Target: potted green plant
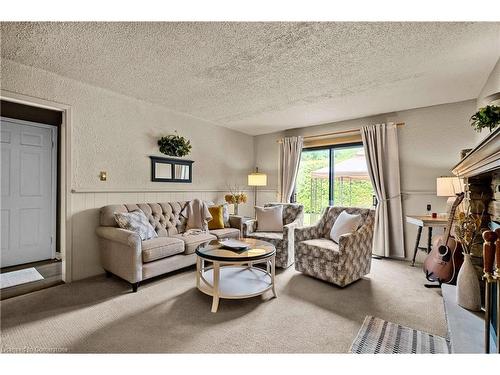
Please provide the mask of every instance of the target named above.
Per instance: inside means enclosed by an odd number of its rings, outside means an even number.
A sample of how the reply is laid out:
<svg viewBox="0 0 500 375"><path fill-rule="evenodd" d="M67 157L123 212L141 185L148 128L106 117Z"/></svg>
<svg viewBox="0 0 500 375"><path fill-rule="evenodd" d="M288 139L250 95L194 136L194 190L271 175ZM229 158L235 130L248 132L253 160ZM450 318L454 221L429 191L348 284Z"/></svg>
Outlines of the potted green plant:
<svg viewBox="0 0 500 375"><path fill-rule="evenodd" d="M190 141L183 137L177 134L176 130L174 134L162 137L158 141L159 151L166 155L177 157L181 157L185 156L189 154L192 148Z"/></svg>
<svg viewBox="0 0 500 375"><path fill-rule="evenodd" d="M493 105L488 105L485 107L481 108L471 117L470 122L471 120L471 125L477 132L481 132L483 128L488 128L492 132L500 123L500 107Z"/></svg>

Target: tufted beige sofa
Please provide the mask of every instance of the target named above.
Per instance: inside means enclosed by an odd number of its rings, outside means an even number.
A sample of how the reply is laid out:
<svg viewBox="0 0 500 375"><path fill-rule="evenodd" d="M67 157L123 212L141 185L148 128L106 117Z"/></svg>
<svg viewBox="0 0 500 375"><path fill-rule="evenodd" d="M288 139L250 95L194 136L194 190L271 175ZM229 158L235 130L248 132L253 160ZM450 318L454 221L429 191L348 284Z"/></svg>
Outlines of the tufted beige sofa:
<svg viewBox="0 0 500 375"><path fill-rule="evenodd" d="M99 240L101 263L108 276L113 274L131 283L133 291L136 292L140 282L153 277L195 264L196 260L195 250L200 245L206 242L220 238L239 238L242 227L242 218L237 216L230 216L229 221L230 226L223 229L212 230L208 233L189 235L185 234L185 220L180 214L188 201L183 202L147 203L103 206L100 211L100 226L95 230ZM119 228L114 218L114 213L119 212L125 213L136 210L142 210L155 230L159 237L143 241L137 233Z"/></svg>

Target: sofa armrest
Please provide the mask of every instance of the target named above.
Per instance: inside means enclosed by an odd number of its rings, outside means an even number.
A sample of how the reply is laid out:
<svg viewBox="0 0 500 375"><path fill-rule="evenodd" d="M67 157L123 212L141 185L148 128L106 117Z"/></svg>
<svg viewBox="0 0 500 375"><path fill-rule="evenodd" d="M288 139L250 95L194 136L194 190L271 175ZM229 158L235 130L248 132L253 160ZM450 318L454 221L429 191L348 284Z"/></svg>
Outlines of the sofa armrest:
<svg viewBox="0 0 500 375"><path fill-rule="evenodd" d="M302 227L303 225L303 218L299 216L295 219L295 220L288 224L283 226L285 228L295 228Z"/></svg>
<svg viewBox="0 0 500 375"><path fill-rule="evenodd" d="M257 230L257 221L256 219L252 219L250 220L246 220L243 224L243 232L244 236L247 236Z"/></svg>
<svg viewBox="0 0 500 375"><path fill-rule="evenodd" d="M283 226L283 247L287 249L288 249L289 255L293 260L294 258L294 253L295 233L295 229L298 228L301 223L301 219L298 219L294 221L293 222Z"/></svg>
<svg viewBox="0 0 500 375"><path fill-rule="evenodd" d="M100 254L102 267L106 270L132 283L134 283L142 281L142 245L140 236L135 232L113 227L101 227L96 228L96 233L99 239Z"/></svg>
<svg viewBox="0 0 500 375"><path fill-rule="evenodd" d="M354 232L342 235L339 238L339 251L341 256L345 254L346 256L354 258L355 257L371 257L372 250L373 232L373 225L364 225Z"/></svg>
<svg viewBox="0 0 500 375"><path fill-rule="evenodd" d="M302 223L302 219L301 221L300 218L298 218L292 222L288 224L283 226L283 239L288 242L291 246L293 246L295 238L294 237L294 230L299 227Z"/></svg>
<svg viewBox="0 0 500 375"><path fill-rule="evenodd" d="M303 226L295 227L294 232L294 242L296 243L310 239L313 239L322 237L318 225L315 225L311 226Z"/></svg>
<svg viewBox="0 0 500 375"><path fill-rule="evenodd" d="M242 216L234 215L230 215L229 218L229 225L231 228L235 228L240 230L240 233L243 233L243 218Z"/></svg>
<svg viewBox="0 0 500 375"><path fill-rule="evenodd" d="M101 238L121 243L121 244L134 246L138 243L141 244L141 238L136 232L115 227L105 227L101 226L96 228L96 234Z"/></svg>

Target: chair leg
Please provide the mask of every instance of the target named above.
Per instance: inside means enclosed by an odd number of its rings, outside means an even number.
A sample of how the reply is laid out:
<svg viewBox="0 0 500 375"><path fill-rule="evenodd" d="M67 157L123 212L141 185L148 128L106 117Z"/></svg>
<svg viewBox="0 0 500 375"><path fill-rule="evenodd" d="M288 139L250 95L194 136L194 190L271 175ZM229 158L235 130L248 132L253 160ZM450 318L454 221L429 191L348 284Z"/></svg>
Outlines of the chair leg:
<svg viewBox="0 0 500 375"><path fill-rule="evenodd" d="M135 293L137 292L139 286L139 282L135 282L137 283L131 283L132 288L132 292Z"/></svg>

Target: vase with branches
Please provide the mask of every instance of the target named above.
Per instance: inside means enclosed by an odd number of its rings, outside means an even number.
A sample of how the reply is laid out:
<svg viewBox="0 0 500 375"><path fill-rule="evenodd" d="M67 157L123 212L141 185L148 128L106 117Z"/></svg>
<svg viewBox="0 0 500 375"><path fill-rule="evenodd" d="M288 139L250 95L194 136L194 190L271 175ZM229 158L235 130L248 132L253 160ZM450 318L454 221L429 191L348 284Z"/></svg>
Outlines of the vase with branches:
<svg viewBox="0 0 500 375"><path fill-rule="evenodd" d="M248 198L246 194L236 185L232 186L228 185L229 194L226 194L224 198L227 203L235 205L234 206L234 215L238 215L239 213L239 209L238 208L240 203L246 203Z"/></svg>
<svg viewBox="0 0 500 375"><path fill-rule="evenodd" d="M479 280L471 259L472 250L474 246L481 243L481 223L482 215L478 214L471 214L469 205L466 213L462 212L458 213L454 230L456 239L460 242L464 256L464 260L457 277L457 303L464 308L474 311L479 311L481 307L480 289Z"/></svg>

